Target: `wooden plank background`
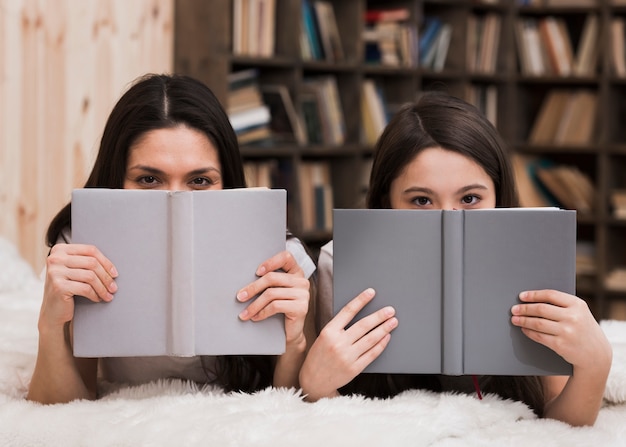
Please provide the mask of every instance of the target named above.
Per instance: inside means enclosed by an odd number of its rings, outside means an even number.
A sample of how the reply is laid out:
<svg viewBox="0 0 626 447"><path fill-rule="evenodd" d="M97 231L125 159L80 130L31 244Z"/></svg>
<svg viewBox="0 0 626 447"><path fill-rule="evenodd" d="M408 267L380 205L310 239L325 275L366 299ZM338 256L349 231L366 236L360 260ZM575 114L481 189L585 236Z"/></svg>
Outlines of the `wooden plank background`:
<svg viewBox="0 0 626 447"><path fill-rule="evenodd" d="M173 65L173 0L0 0L0 236L12 241L37 272L42 269L47 251L44 242L44 235L50 220L69 199L72 188L82 186L94 160L102 129L112 106L133 79L147 72L171 72Z"/></svg>

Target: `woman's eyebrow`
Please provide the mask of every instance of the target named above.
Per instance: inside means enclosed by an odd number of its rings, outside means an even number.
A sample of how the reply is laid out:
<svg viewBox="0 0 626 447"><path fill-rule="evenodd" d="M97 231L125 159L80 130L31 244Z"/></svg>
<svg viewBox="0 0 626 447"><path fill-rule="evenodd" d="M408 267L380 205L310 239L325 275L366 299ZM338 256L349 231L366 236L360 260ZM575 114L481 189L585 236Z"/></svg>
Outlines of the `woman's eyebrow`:
<svg viewBox="0 0 626 447"><path fill-rule="evenodd" d="M129 167L128 170L141 170L153 174L157 174L162 175L166 173L158 168L150 167L152 166L142 165L139 164L134 166ZM219 169L212 166L207 167L195 169L187 173L187 175L198 175L206 173L210 171L214 171L220 173Z"/></svg>

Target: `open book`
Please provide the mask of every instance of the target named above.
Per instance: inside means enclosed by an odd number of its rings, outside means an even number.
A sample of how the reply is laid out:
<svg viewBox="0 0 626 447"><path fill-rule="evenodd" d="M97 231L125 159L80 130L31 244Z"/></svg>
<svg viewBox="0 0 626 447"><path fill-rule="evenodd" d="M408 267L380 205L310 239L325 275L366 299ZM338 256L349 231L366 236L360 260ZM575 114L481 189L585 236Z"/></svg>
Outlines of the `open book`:
<svg viewBox="0 0 626 447"><path fill-rule="evenodd" d="M520 302L518 296L521 291L548 288L575 294L576 212L549 208L503 208L465 211L427 210L334 210L334 307L335 313L360 292L369 287L376 289L376 295L355 320L387 305L395 307L399 325L392 333L389 346L364 372L445 374L528 375L571 374L572 366L551 350L529 339L510 322L512 306Z"/></svg>
<svg viewBox="0 0 626 447"><path fill-rule="evenodd" d="M260 263L286 248L286 194L285 190L253 189L184 192L98 189L77 189L72 194L72 242L96 245L116 265L119 275L116 281L118 289L112 302L95 303L83 297L75 297L73 354L80 357L138 356L174 355L179 356L208 355L281 354L285 348L284 319L277 315L261 322L241 321L237 316L249 304L236 301L237 290L257 279L255 272Z"/></svg>

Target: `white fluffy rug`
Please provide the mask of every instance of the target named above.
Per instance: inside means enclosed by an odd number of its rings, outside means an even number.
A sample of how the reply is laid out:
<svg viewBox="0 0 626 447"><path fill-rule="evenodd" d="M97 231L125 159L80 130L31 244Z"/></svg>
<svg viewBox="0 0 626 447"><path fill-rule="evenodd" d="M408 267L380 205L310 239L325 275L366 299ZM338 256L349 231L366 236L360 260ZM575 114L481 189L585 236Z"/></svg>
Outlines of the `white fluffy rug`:
<svg viewBox="0 0 626 447"><path fill-rule="evenodd" d="M41 282L18 256L11 245L0 239L0 446L256 446L405 446L613 446L626 445L626 322L609 321L601 323L614 347L614 362L605 396L605 402L595 427L573 428L557 421L536 419L525 405L488 396L480 401L471 396L422 392L408 392L389 400L372 400L344 397L310 404L303 402L298 391L269 389L253 395L225 394L213 388L200 389L182 381L165 381L132 388L111 389L105 397L96 402L80 401L62 405L44 406L25 401L25 395L34 364L37 346L37 318L42 288Z"/></svg>

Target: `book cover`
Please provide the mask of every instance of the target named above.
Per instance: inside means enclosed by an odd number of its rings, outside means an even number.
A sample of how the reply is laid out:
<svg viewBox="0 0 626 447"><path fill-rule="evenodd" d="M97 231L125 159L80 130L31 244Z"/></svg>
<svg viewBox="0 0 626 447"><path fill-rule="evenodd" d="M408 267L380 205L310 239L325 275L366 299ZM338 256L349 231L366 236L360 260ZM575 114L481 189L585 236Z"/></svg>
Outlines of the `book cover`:
<svg viewBox="0 0 626 447"><path fill-rule="evenodd" d="M72 242L96 245L114 264L120 274L116 280L118 289L112 302L95 303L82 297L75 297L74 336L74 355L81 357L106 357L171 355L176 356L209 355L280 354L285 350L284 320L277 315L261 322L241 321L237 316L248 304L236 301L237 291L257 278L255 272L259 264L285 248L286 229L285 190L237 189L214 191L166 191L79 189L72 193Z"/></svg>
<svg viewBox="0 0 626 447"><path fill-rule="evenodd" d="M371 286L377 291L376 297L357 316L355 320L387 305L395 307L399 325L393 332L389 346L364 372L393 373L519 375L571 374L571 366L553 351L529 339L510 322L512 306L520 302L518 296L524 290L551 288L572 294L575 290L576 212L549 208L511 208L463 211L431 210L334 210L334 307L335 313L360 292Z"/></svg>

